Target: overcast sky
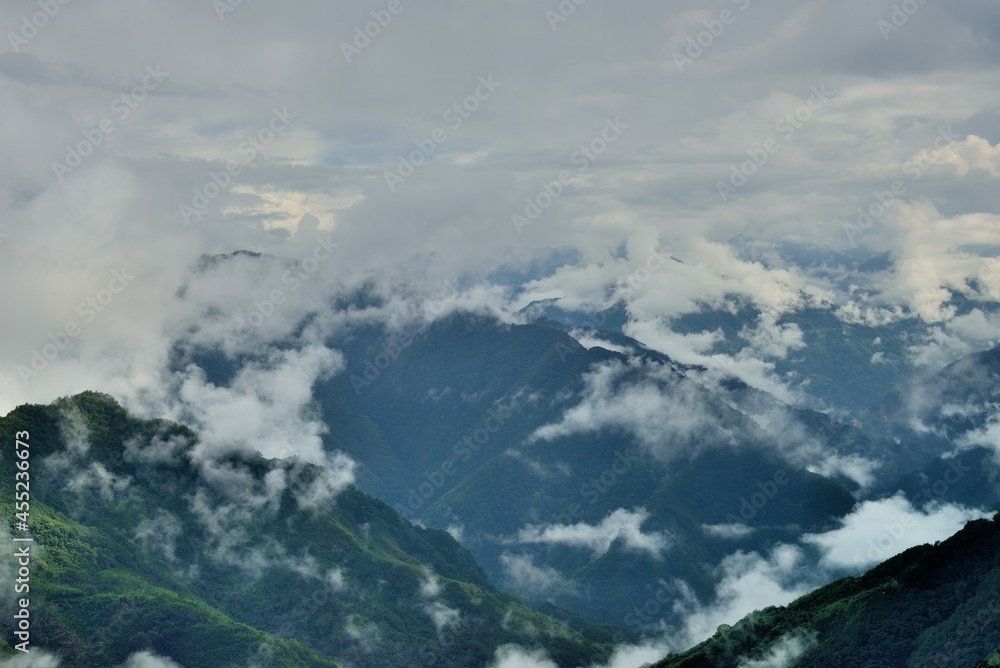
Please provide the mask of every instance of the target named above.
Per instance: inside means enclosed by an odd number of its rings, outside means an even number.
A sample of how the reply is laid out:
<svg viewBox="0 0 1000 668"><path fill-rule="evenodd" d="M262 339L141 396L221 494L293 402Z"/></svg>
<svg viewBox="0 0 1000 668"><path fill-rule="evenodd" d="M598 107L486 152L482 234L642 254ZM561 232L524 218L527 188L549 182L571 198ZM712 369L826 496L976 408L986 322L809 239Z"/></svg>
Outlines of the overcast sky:
<svg viewBox="0 0 1000 668"><path fill-rule="evenodd" d="M664 350L673 345L662 320L735 293L775 316L807 304L828 305L856 318L913 316L940 326L945 335L987 341L999 323L989 317L952 323L948 289L979 301L1000 300L1000 188L1000 7L991 0L909 0L896 9L890 0L653 2L454 0L347 3L178 0L169 3L11 0L0 9L0 261L5 316L0 364L0 411L88 388L128 393L155 383L179 324L203 311L181 305L177 294L198 255L248 249L300 260L314 254L325 234L340 247L321 272L346 274L395 265L421 253L437 252L438 274L489 266L524 249L572 246L582 251L582 263L531 287L523 298L562 297L570 305L599 305L612 287L658 252L680 258L632 294L633 333ZM754 262L725 242L740 235L766 258L770 244L796 242L848 251L888 252L894 264L862 299L778 259ZM80 327L44 372L25 379L19 369L72 322ZM228 304L246 296L245 274L212 295ZM859 207L877 214L858 227ZM879 215L877 192L892 205Z"/></svg>

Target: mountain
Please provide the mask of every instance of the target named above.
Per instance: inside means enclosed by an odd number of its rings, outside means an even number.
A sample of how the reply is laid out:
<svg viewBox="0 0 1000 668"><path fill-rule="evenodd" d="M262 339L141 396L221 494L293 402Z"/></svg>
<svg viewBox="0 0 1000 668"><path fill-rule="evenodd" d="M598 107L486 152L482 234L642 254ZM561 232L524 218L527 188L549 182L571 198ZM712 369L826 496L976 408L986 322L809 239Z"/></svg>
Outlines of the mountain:
<svg viewBox="0 0 1000 668"><path fill-rule="evenodd" d="M491 580L502 588L570 608L594 622L622 626L636 602L648 599L647 585L662 578L683 578L700 596L711 596L718 579L711 566L736 549L759 549L800 532L824 530L854 506L849 481L808 471L809 460L788 461L776 439L723 396L689 378L685 367L618 334L616 344L586 348L561 328L548 323L503 324L492 318L465 313L448 316L418 331L399 334L364 327L328 344L344 351L348 369L315 387L315 398L331 430L327 448L344 450L359 462L358 484L415 520L452 532L472 552ZM740 525L741 536L712 534L711 527ZM222 383L232 372L223 369L214 376ZM562 425L568 415L580 425Z"/></svg>
<svg viewBox="0 0 1000 668"><path fill-rule="evenodd" d="M842 666L892 666L958 668L1000 664L1000 524L1000 514L991 520L974 520L955 536L937 544L914 547L858 577L850 577L821 588L784 607L759 610L731 626L723 625L714 637L687 651L657 663L655 668L747 668L755 666L811 667Z"/></svg>
<svg viewBox="0 0 1000 668"><path fill-rule="evenodd" d="M135 419L106 394L86 393L45 406L23 405L0 420L0 436L4 443L0 495L13 499L16 472L26 468L30 493L29 532L14 522L0 537L8 554L14 554L13 537L30 537L30 587L31 649L54 652L75 668L118 666L135 653L151 651L189 668L264 666L313 667L410 665L467 666L488 664L498 646L511 643L544 649L560 667L586 665L606 658L610 631L582 625L579 630L527 607L516 598L493 588L471 555L444 531L416 527L384 503L361 492L352 483L350 462L333 457L322 467L295 459L266 459L236 443L214 450L192 430L172 422ZM4 568L2 638L14 639L14 571ZM26 444L27 460L14 455L16 439Z"/></svg>
<svg viewBox="0 0 1000 668"><path fill-rule="evenodd" d="M915 373L906 348L921 332L920 324L905 320L893 325L872 325L846 321L831 309L806 308L786 315L776 321L775 325L795 328L801 335L802 345L783 357L773 360L775 374L788 379L814 400L816 406L849 414L871 407L900 385L911 380ZM721 331L725 336L725 343L719 343L717 352L736 355L748 347L745 338L741 336L748 324L756 321L762 313L751 307L744 307L735 313L724 310L706 309L698 313L681 316L671 322L672 330L685 334Z"/></svg>
<svg viewBox="0 0 1000 668"><path fill-rule="evenodd" d="M874 442L874 448L882 452L887 466L884 488L901 489L917 502L954 501L976 506L988 506L1000 500L1000 470L996 462L996 435L1000 427L1000 346L993 349L965 357L940 370L925 374L899 388L861 417L859 426Z"/></svg>

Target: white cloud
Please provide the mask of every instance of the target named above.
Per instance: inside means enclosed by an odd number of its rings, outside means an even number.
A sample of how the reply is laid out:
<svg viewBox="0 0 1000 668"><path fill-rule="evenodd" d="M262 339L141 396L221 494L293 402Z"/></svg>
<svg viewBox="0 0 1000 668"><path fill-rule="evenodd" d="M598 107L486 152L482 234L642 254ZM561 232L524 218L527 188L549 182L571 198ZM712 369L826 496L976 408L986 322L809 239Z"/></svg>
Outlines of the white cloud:
<svg viewBox="0 0 1000 668"><path fill-rule="evenodd" d="M942 326L933 328L925 340L911 347L910 352L915 363L920 366L932 369L937 369L975 352L992 348L1000 343L1000 313L987 313L979 309L974 309L967 314L957 317Z"/></svg>
<svg viewBox="0 0 1000 668"><path fill-rule="evenodd" d="M431 599L438 597L441 593L442 589L439 577L431 571L427 570L421 583L420 588L420 592L421 596Z"/></svg>
<svg viewBox="0 0 1000 668"><path fill-rule="evenodd" d="M505 577L505 584L510 590L533 599L546 599L555 594L575 594L577 585L549 565L536 565L531 555L503 552L500 557L500 561Z"/></svg>
<svg viewBox="0 0 1000 668"><path fill-rule="evenodd" d="M706 404L706 394L700 386L674 372L672 368L634 359L626 363L615 361L598 365L584 375L585 387L580 403L566 411L558 422L540 427L533 434L534 440L552 440L609 428L621 429L633 433L650 452L665 460L677 455L681 449L695 447L694 439L730 442L733 438L721 426Z"/></svg>
<svg viewBox="0 0 1000 668"><path fill-rule="evenodd" d="M772 645L761 659L752 659L744 658L739 661L738 668L790 668L807 652L818 644L816 634L811 634L799 632L794 632L785 635Z"/></svg>
<svg viewBox="0 0 1000 668"><path fill-rule="evenodd" d="M354 615L349 615L345 624L345 632L351 640L358 643L363 651L370 653L376 650L379 646L382 640L382 632L378 625L374 623L365 621Z"/></svg>
<svg viewBox="0 0 1000 668"><path fill-rule="evenodd" d="M993 450L998 461L1000 461L1000 417L994 417L992 420L978 429L965 433L958 439L957 444L960 449L965 449L977 447L983 447Z"/></svg>
<svg viewBox="0 0 1000 668"><path fill-rule="evenodd" d="M44 650L33 649L27 654L18 654L11 658L5 659L0 659L0 666L7 668L59 668L62 664L61 659L56 655L44 651Z"/></svg>
<svg viewBox="0 0 1000 668"><path fill-rule="evenodd" d="M851 514L840 520L840 527L821 534L807 534L802 538L802 542L817 546L822 552L821 563L828 568L857 570L875 565L914 546L941 541L955 534L970 520L987 517L986 513L950 504L933 505L921 510L915 509L901 493L889 498L861 503Z"/></svg>
<svg viewBox="0 0 1000 668"><path fill-rule="evenodd" d="M488 668L557 668L556 664L549 658L543 650L530 650L514 644L508 644L497 648L494 655L494 659Z"/></svg>
<svg viewBox="0 0 1000 668"><path fill-rule="evenodd" d="M671 541L665 532L642 533L641 527L650 517L649 512L641 508L633 511L619 509L612 512L596 525L581 523L570 525L527 525L518 532L516 541L526 544L540 544L563 545L588 549L597 557L604 555L616 540L621 540L625 549L646 554L656 559L661 558L664 551L668 549Z"/></svg>
<svg viewBox="0 0 1000 668"><path fill-rule="evenodd" d="M803 337L803 333L799 326L793 323L779 324L773 314L764 314L760 318L755 328L744 326L738 335L748 342L752 356L774 359L785 359L790 351L799 350L806 347Z"/></svg>
<svg viewBox="0 0 1000 668"><path fill-rule="evenodd" d="M607 664L591 668L642 668L660 661L672 651L671 646L658 640L649 640L635 645L620 645L615 648Z"/></svg>
<svg viewBox="0 0 1000 668"><path fill-rule="evenodd" d="M424 605L423 609L431 618L439 634L447 628L452 628L456 626L460 623L461 615L459 611L450 607L439 601L434 601Z"/></svg>
<svg viewBox="0 0 1000 668"><path fill-rule="evenodd" d="M177 563L178 559L176 552L176 542L182 533L183 527L177 517L165 511L161 511L156 517L144 519L137 525L133 535L135 540L146 550L164 559L171 564Z"/></svg>
<svg viewBox="0 0 1000 668"><path fill-rule="evenodd" d="M735 524L703 525L702 528L706 533L714 537L725 539L741 539L750 535L754 532L754 528L744 524L733 523Z"/></svg>
<svg viewBox="0 0 1000 668"><path fill-rule="evenodd" d="M775 548L767 558L755 553L738 552L725 558L720 565L722 576L715 593L715 599L710 606L702 605L689 595L686 601L682 599L675 604L675 611L684 615L684 625L682 631L667 638L676 651L683 650L713 635L721 623L733 624L755 610L774 605L785 605L811 590L811 584L803 580L809 573L803 572L804 555L800 548L782 545Z"/></svg>
<svg viewBox="0 0 1000 668"><path fill-rule="evenodd" d="M459 611L450 607L439 599L444 590L439 577L430 570L425 569L420 585L419 592L420 596L429 601L421 605L422 609L431 619L440 635L447 628L453 628L461 623L461 615Z"/></svg>
<svg viewBox="0 0 1000 668"><path fill-rule="evenodd" d="M584 347L588 349L597 347L623 354L629 354L634 353L633 349L610 342L583 330L573 330L570 334Z"/></svg>
<svg viewBox="0 0 1000 668"><path fill-rule="evenodd" d="M843 456L835 454L831 454L824 457L818 464L807 467L811 471L827 477L841 475L853 481L862 489L867 489L877 480L876 473L880 466L880 463L863 457L859 455L849 455Z"/></svg>
<svg viewBox="0 0 1000 668"><path fill-rule="evenodd" d="M953 143L936 150L925 149L914 156L913 162L919 165L949 167L959 176L965 176L973 169L982 170L989 173L991 177L1000 179L1000 143L993 147L987 139L973 135L968 135L965 139Z"/></svg>
<svg viewBox="0 0 1000 668"><path fill-rule="evenodd" d="M527 286L524 298L558 298L567 306L602 307L623 296L635 333L659 350L671 318L736 298L776 317L835 293L837 306L884 314L904 305L932 321L950 317L945 291L971 292L965 281L982 261L962 245L992 243L998 152L993 127L996 45L973 0L921 8L921 19L906 26L908 38L885 42L877 32L855 30L883 17L866 2L754 7L682 75L674 63L672 45L686 44L706 13L692 2L646 5L638 13L591 5L575 14L554 36L542 12L522 1L494 7L447 0L444 9L460 38L446 49L428 39L440 18L424 11L403 12L391 30L348 64L338 45L369 17L348 5L314 5L303 15L268 6L241 6L223 24L205 4L182 0L165 7L138 7L129 18L153 31L116 31L100 20L110 0L95 0L96 11L84 16L68 8L20 53L4 53L0 64L5 90L0 111L10 122L0 133L0 220L4 220L1 273L23 287L4 304L18 319L0 354L0 411L96 387L137 403L143 391L156 392L176 339L217 340L275 289L284 289L285 305L227 353L287 337L311 309L326 323L340 316L318 307L334 280L432 254L440 276L453 279L463 270L484 274L514 251L574 245L583 261ZM789 263L749 260L733 249L739 240L843 247L845 226L914 159L926 156L931 167L862 241L876 252L890 249L898 266L875 277L873 299L850 300L842 288ZM278 266L250 280L235 270L211 290L188 281L199 255L245 248L306 260L318 231L334 233L342 251L319 271L312 285L293 291ZM124 257L138 277L35 378L22 383L18 370L77 314L77 305L100 290ZM158 63L171 75L62 183L51 167L111 113L111 103ZM534 224L518 235L509 217L563 169L574 170L570 183ZM439 126L449 140L393 194L383 176ZM236 158L242 173L210 201L196 224L184 225L177 209ZM504 84L487 104L453 130L441 115L490 73ZM581 172L570 156L616 115L630 126L615 145ZM716 186L772 136L782 147L726 202ZM249 163L236 149L248 135L259 132L278 107L296 116L291 125ZM821 110L793 137L780 137L775 123L800 107L818 84L831 91ZM505 290L483 285L454 301L497 309L505 303ZM747 362L741 378L783 385L768 369ZM954 127L960 141L931 153L938 127ZM0 10L7 24L21 25L21 10L11 4ZM418 65L442 73L431 82L416 75ZM785 331L770 354L777 352L795 341ZM646 267L652 249L668 259ZM514 39L525 47L514 56L507 47ZM592 46L627 43L615 52ZM1000 299L1000 281L992 280L992 296ZM339 37L320 27L344 26ZM524 98L538 103L526 113Z"/></svg>
<svg viewBox="0 0 1000 668"><path fill-rule="evenodd" d="M219 387L208 383L199 369L191 367L178 377L178 404L169 408L172 415L195 425L200 435L200 441L194 452L195 457L217 456L228 451L256 451L269 458L296 456L311 463L322 464L326 461L321 435L326 429L322 422L311 414L312 388L317 380L343 368L342 356L323 347L315 346L281 353L273 352L266 361L246 365L239 372L230 387Z"/></svg>
<svg viewBox="0 0 1000 668"><path fill-rule="evenodd" d="M182 668L179 664L168 658L160 656L148 651L144 651L131 655L129 658L120 668Z"/></svg>

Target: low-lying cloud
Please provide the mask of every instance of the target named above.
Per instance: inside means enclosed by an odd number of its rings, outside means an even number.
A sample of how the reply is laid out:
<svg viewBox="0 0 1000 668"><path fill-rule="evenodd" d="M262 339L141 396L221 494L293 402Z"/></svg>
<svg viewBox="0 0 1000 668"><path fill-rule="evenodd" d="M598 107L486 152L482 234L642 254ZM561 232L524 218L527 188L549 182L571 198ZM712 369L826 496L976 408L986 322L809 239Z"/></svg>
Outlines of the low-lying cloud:
<svg viewBox="0 0 1000 668"><path fill-rule="evenodd" d="M618 509L609 514L597 525L582 523L567 525L554 524L544 525L528 525L520 530L517 535L517 542L524 544L562 545L590 550L595 558L605 555L615 541L621 541L624 549L645 554L655 559L660 559L671 543L669 536L664 532L643 533L641 527L650 518L650 513L643 508L634 510Z"/></svg>
<svg viewBox="0 0 1000 668"><path fill-rule="evenodd" d="M878 564L914 546L943 540L955 534L970 520L988 517L988 513L952 504L934 504L923 509L916 509L901 493L889 498L861 503L850 515L839 520L839 528L820 534L807 534L802 537L803 542L817 547L821 552L821 565L831 569L859 570Z"/></svg>

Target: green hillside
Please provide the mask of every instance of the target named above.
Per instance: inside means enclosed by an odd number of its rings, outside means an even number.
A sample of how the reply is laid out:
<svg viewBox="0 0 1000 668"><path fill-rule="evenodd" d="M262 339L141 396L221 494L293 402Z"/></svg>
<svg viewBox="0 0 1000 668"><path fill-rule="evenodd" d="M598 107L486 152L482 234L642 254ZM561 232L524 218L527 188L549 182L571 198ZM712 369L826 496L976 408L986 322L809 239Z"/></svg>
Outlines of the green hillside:
<svg viewBox="0 0 1000 668"><path fill-rule="evenodd" d="M869 666L896 666L910 668L967 668L997 664L994 654L1000 646L1000 514L994 520L975 520L953 537L938 544L915 547L880 565L860 577L845 578L806 595L786 607L759 610L731 627L723 626L713 638L685 652L656 664L656 668L721 668L766 665L768 659L783 655L785 662L779 665L790 667Z"/></svg>
<svg viewBox="0 0 1000 668"><path fill-rule="evenodd" d="M46 406L22 406L0 421L3 442L0 490L4 511L5 550L14 553L9 533L24 537L14 519L15 434L29 431L32 554L31 579L32 648L56 652L73 668L104 668L120 664L134 652L151 650L188 668L258 665L306 667L414 665L459 666L486 665L499 645L512 642L543 648L562 666L584 665L605 657L609 632L585 627L590 638L492 588L470 554L443 531L415 527L388 506L345 483L337 487L326 470L294 460L270 460L237 451L211 458L200 452L198 435L172 422L135 420L106 395L87 393ZM3 614L2 637L13 638L12 616Z"/></svg>

